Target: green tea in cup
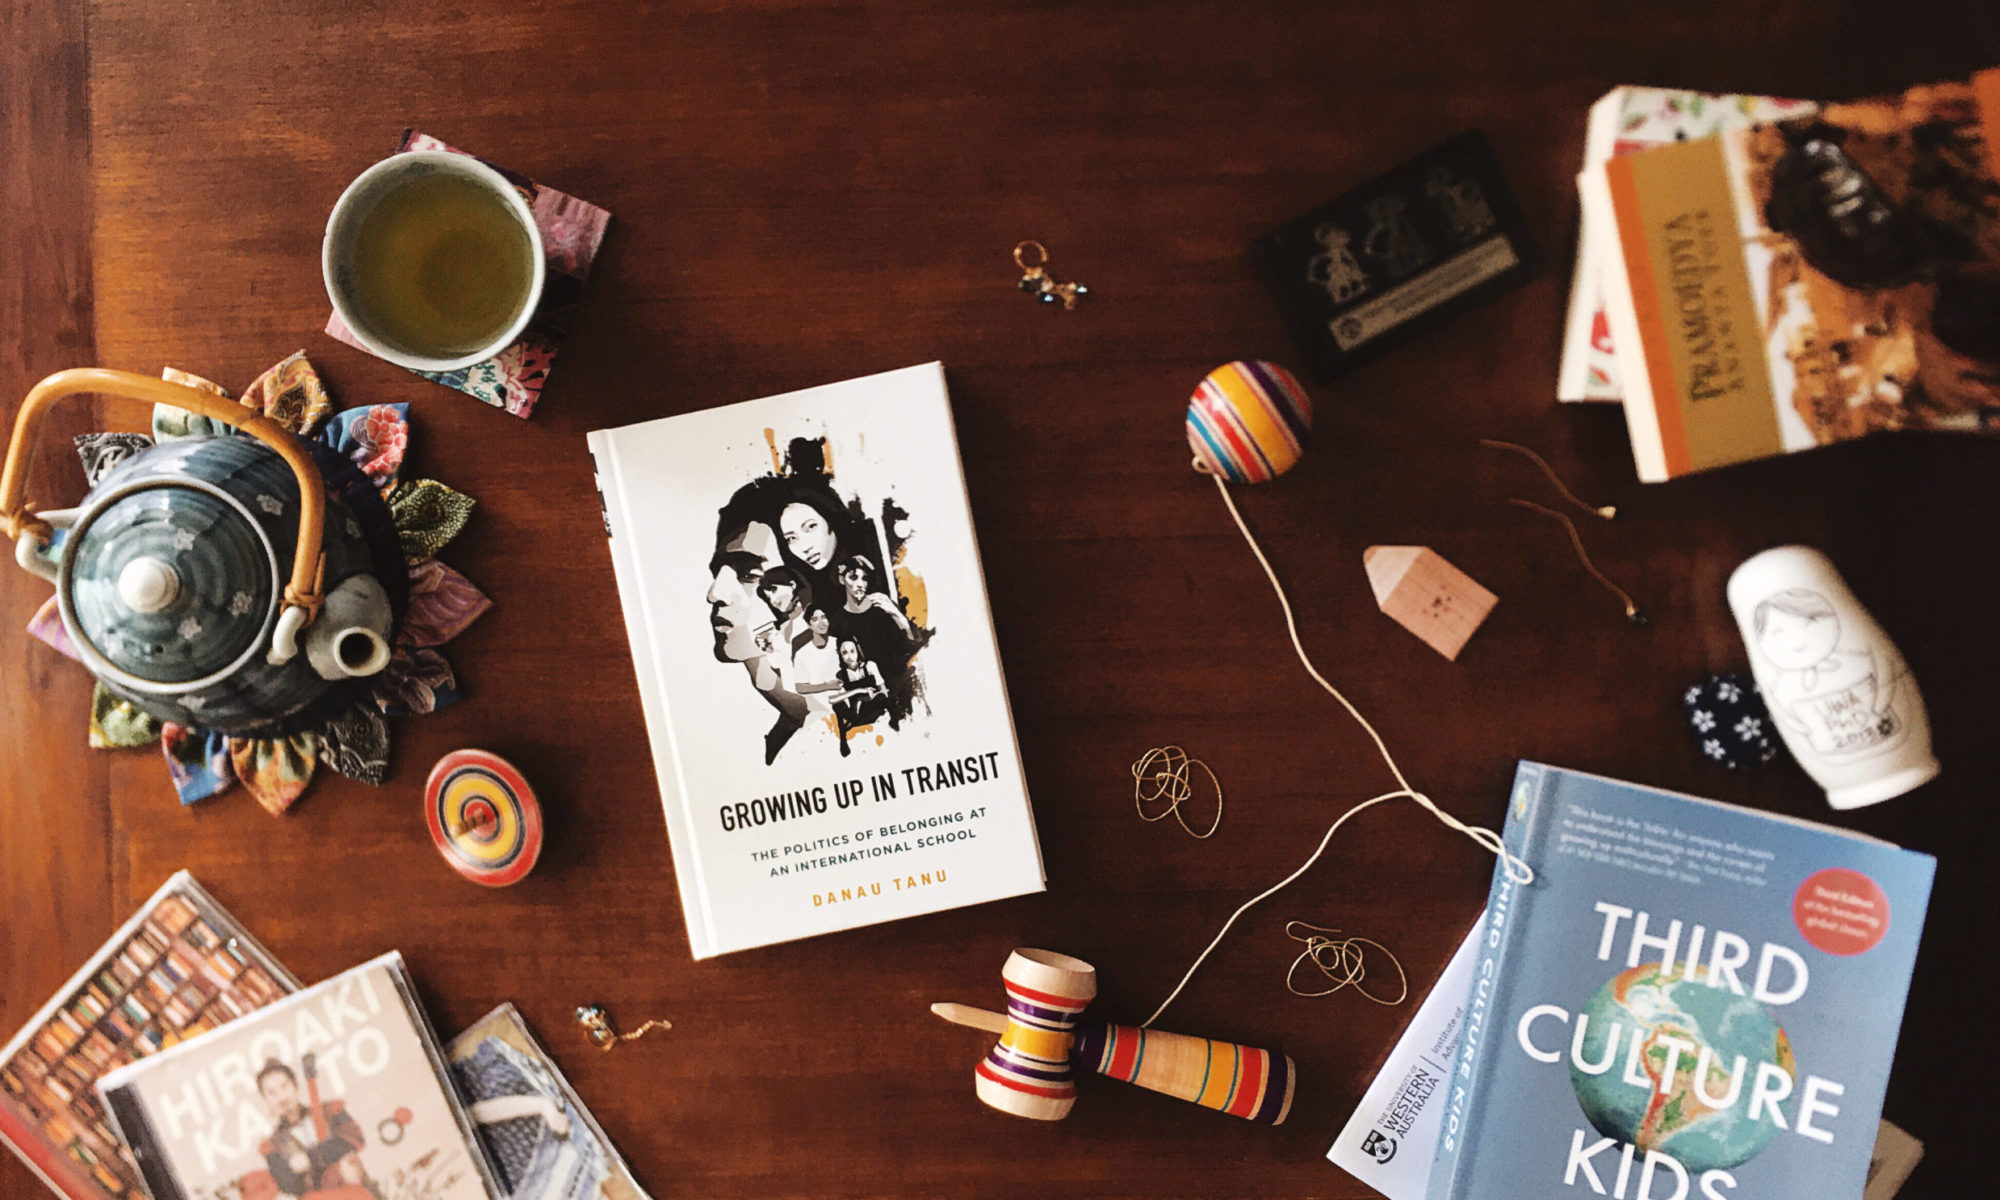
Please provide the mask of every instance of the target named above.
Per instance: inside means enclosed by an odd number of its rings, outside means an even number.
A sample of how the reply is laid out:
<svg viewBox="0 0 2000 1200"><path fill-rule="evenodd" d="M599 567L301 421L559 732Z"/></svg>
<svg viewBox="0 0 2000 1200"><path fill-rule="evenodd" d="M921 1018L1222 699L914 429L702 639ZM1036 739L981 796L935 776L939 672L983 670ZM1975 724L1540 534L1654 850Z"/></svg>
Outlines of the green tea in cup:
<svg viewBox="0 0 2000 1200"><path fill-rule="evenodd" d="M454 370L493 356L517 339L531 317L543 284L545 269L541 240L526 202L505 178L472 158L447 152L421 151L399 154L370 168L351 184L334 208L323 245L323 267L330 298L343 322L368 349L401 365L428 371Z"/></svg>

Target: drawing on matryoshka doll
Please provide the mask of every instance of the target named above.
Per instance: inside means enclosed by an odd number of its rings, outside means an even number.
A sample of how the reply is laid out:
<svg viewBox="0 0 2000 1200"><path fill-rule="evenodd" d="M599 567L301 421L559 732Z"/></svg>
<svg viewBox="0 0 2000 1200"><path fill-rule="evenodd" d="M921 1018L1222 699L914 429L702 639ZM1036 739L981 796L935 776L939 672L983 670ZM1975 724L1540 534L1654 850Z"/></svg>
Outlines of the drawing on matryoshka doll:
<svg viewBox="0 0 2000 1200"><path fill-rule="evenodd" d="M1884 750L1899 741L1906 727L1895 708L1897 693L1908 674L1892 646L1841 645L1844 631L1835 607L1819 591L1792 587L1773 594L1756 605L1751 618L1757 647L1773 669L1764 688L1772 717L1807 740L1813 750L1832 757Z"/></svg>

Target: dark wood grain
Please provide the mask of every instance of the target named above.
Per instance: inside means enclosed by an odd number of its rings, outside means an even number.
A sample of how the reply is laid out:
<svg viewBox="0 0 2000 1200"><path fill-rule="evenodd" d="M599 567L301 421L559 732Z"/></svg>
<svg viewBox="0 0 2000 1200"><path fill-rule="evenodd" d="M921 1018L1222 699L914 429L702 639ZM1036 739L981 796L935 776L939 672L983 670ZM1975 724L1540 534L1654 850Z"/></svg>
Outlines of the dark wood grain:
<svg viewBox="0 0 2000 1200"><path fill-rule="evenodd" d="M1993 703L2000 448L1912 435L1642 489L1616 412L1552 403L1585 108L1618 82L1844 97L1966 74L2000 56L2000 16L1972 0L1884 24L1880 5L1822 0L1679 4L993 4L409 5L55 0L6 10L0 396L61 365L178 366L234 387L304 346L344 403L410 401L416 466L481 500L472 529L446 553L498 606L452 649L471 700L399 729L391 782L379 791L324 777L290 817L275 821L240 794L180 810L155 754L86 752L81 673L15 633L46 589L0 572L0 783L0 1024L13 1029L123 913L175 869L189 866L302 977L315 980L392 946L406 952L442 1029L516 1000L658 1196L1046 1194L1257 1196L1367 1195L1321 1158L1409 1012L1284 992L1293 916L1382 939L1427 983L1479 909L1491 861L1406 805L1363 815L1306 880L1241 923L1167 1024L1286 1048L1304 1075L1292 1122L1269 1132L1107 1083L1049 1128L1000 1117L970 1095L981 1038L927 1017L931 999L992 1003L1008 949L1047 945L1099 964L1104 1012L1143 1017L1235 905L1292 869L1346 804L1388 786L1365 738L1291 661L1275 603L1208 484L1188 471L1180 411L1195 380L1226 358L1293 356L1246 255L1253 236L1469 125L1488 132L1552 261L1541 279L1327 388L1305 466L1240 501L1299 603L1302 635L1430 793L1465 818L1495 822L1516 757L1531 757L1849 825L1940 855L1940 873L1887 1111L1930 1146L1909 1195L1952 1195L1985 1178L1984 1074L1998 1043L1971 971L1991 958ZM582 435L587 431L936 358L945 362L1050 881L1049 894L695 964L690 962ZM333 198L410 124L614 211L617 217L538 415L522 423L323 338L318 239ZM1823 546L1901 645L1930 699L1943 780L1893 805L1836 818L1793 766L1737 778L1703 764L1679 724L1678 693L1698 675L1744 662L1721 584L1743 556L1787 539ZM465 744L503 752L535 780L552 821L544 863L520 886L489 894L451 875L427 843L417 805L430 763ZM1502 598L1455 665L1375 613L1359 553L1372 542L1430 544ZM1599 562L1654 617L1636 631L1578 569L1557 527L1504 502L1547 485L1478 436L1530 442L1620 520L1584 531ZM1126 764L1168 741L1212 762L1232 797L1220 834L1201 844L1131 814ZM1095 295L1069 314L1023 300L1007 252L1032 236ZM568 1015L586 1000L677 1027L606 1056L585 1048ZM27 1175L1 1163L0 1192L27 1194Z"/></svg>
<svg viewBox="0 0 2000 1200"><path fill-rule="evenodd" d="M0 584L0 782L0 1027L12 1034L106 937L125 889L123 872L114 868L104 758L89 752L79 714L88 715L93 684L67 661L19 631L46 600L50 589L15 569L11 544L5 547L5 581ZM8 0L0 9L0 292L0 389L10 414L18 397L49 372L93 358L90 143L84 15L79 5ZM52 500L81 491L82 475L68 439L94 425L88 400L53 415L31 462L34 497ZM0 1168L0 1191L10 1195L29 1187L30 1176L10 1157Z"/></svg>

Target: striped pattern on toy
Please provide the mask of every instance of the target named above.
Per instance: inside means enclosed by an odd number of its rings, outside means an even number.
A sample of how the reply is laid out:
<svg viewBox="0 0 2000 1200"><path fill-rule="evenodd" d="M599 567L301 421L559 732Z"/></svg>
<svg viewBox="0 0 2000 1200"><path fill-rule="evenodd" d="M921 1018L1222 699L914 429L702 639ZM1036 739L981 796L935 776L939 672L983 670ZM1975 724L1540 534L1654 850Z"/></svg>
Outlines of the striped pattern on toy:
<svg viewBox="0 0 2000 1200"><path fill-rule="evenodd" d="M1186 423L1188 441L1197 459L1207 470L1233 483L1265 482L1290 469L1303 454L1312 421L1311 401L1300 382L1281 366L1261 360L1238 360L1217 369L1204 378L1189 401Z"/></svg>
<svg viewBox="0 0 2000 1200"><path fill-rule="evenodd" d="M1074 1101L1075 1090L1071 1064L1072 1030L1091 997L1068 997L1042 992L1006 979L1009 1023L999 1042L975 1070L980 1078L1008 1089L1055 1102Z"/></svg>
<svg viewBox="0 0 2000 1200"><path fill-rule="evenodd" d="M1297 1077L1290 1057L1229 1042L1113 1024L1090 1024L1076 1031L1073 1058L1077 1066L1258 1123L1278 1125L1288 1116Z"/></svg>

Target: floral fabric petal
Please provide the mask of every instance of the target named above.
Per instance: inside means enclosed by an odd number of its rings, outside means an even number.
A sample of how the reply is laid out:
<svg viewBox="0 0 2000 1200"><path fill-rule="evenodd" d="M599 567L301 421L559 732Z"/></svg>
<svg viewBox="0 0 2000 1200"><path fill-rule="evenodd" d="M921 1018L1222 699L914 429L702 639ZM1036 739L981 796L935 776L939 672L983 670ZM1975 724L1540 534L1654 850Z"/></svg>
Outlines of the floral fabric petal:
<svg viewBox="0 0 2000 1200"><path fill-rule="evenodd" d="M222 732L165 722L161 730L161 745L176 792L182 805L189 805L227 790L235 781L235 773L229 750L229 738Z"/></svg>
<svg viewBox="0 0 2000 1200"><path fill-rule="evenodd" d="M281 361L259 376L243 393L240 403L259 412L301 436L309 435L332 413L332 402L319 377L301 350Z"/></svg>
<svg viewBox="0 0 2000 1200"><path fill-rule="evenodd" d="M329 768L345 777L379 787L386 778L389 749L389 733L386 721L374 706L362 703L330 721L317 731L320 757Z"/></svg>
<svg viewBox="0 0 2000 1200"><path fill-rule="evenodd" d="M305 733L277 739L228 739L228 753L234 773L261 806L274 815L284 814L304 791L317 766L318 740L315 734Z"/></svg>
<svg viewBox="0 0 2000 1200"><path fill-rule="evenodd" d="M232 432L232 427L175 406L160 404L155 406L152 421L153 435L156 441L199 436L222 436ZM231 399L228 390L208 380L169 366L161 372L163 379Z"/></svg>
<svg viewBox="0 0 2000 1200"><path fill-rule="evenodd" d="M81 460L87 485L93 488L107 471L138 453L153 446L154 440L147 435L132 433L113 432L81 435L73 439Z"/></svg>
<svg viewBox="0 0 2000 1200"><path fill-rule="evenodd" d="M320 431L318 439L354 463L379 488L385 489L394 485L409 444L408 404L394 404L352 408L334 415Z"/></svg>
<svg viewBox="0 0 2000 1200"><path fill-rule="evenodd" d="M436 647L454 639L492 606L491 600L461 574L434 558L410 569L408 607L399 641L413 648Z"/></svg>
<svg viewBox="0 0 2000 1200"><path fill-rule="evenodd" d="M160 737L161 723L159 719L115 695L99 681L94 691L89 728L89 745L95 749L126 748L150 745Z"/></svg>
<svg viewBox="0 0 2000 1200"><path fill-rule="evenodd" d="M449 706L461 698L451 664L435 650L398 645L389 663L378 676L374 691L374 702L385 715L398 716L426 714Z"/></svg>
<svg viewBox="0 0 2000 1200"><path fill-rule="evenodd" d="M59 603L56 597L51 596L29 621L26 628L29 633L71 659L81 662L81 656L69 638L60 616Z"/></svg>
<svg viewBox="0 0 2000 1200"><path fill-rule="evenodd" d="M463 530L476 504L473 499L434 480L415 480L399 484L385 496L406 558L409 564L420 564L430 559Z"/></svg>

